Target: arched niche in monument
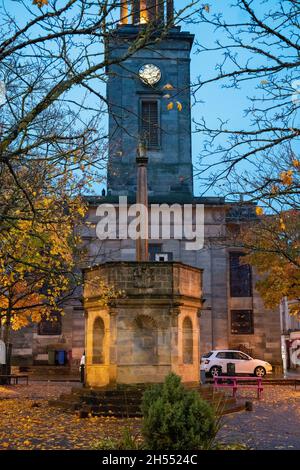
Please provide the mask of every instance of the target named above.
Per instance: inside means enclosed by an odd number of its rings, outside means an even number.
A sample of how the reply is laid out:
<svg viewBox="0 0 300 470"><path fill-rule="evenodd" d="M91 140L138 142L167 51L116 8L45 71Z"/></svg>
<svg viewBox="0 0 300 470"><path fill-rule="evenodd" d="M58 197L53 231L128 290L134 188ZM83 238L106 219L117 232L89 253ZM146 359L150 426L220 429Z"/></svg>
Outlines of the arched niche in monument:
<svg viewBox="0 0 300 470"><path fill-rule="evenodd" d="M168 373L173 372L181 376L183 383L199 383L199 310L202 305L202 270L176 262L124 262L110 262L84 270L84 306L86 314L86 386L92 387L116 386L120 384L137 384L162 383ZM102 290L102 283L91 282L101 278L105 284L113 286L116 291L121 291L123 295L104 306L98 305Z"/></svg>
<svg viewBox="0 0 300 470"><path fill-rule="evenodd" d="M193 362L193 325L191 320L188 316L184 318L182 326L182 339L183 345L182 343L183 359L183 364L192 364Z"/></svg>
<svg viewBox="0 0 300 470"><path fill-rule="evenodd" d="M135 318L133 325L133 360L135 364L139 364L150 365L157 363L158 353L158 328L156 323L153 318L147 315L140 315Z"/></svg>
<svg viewBox="0 0 300 470"><path fill-rule="evenodd" d="M104 323L101 317L97 317L94 321L93 328L93 342L92 359L92 363L95 364L103 364L104 362L104 344L105 328Z"/></svg>

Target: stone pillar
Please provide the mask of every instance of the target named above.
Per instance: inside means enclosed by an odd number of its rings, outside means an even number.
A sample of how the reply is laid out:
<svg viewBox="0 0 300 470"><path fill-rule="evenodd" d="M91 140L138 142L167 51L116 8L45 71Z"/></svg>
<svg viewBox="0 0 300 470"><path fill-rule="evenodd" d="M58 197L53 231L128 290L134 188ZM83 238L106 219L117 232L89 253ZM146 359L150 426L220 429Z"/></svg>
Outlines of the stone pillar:
<svg viewBox="0 0 300 470"><path fill-rule="evenodd" d="M168 24L172 24L174 20L174 1L172 0L167 0L167 20Z"/></svg>
<svg viewBox="0 0 300 470"><path fill-rule="evenodd" d="M148 211L148 199L147 176L147 169L148 159L146 151L145 143L140 143L138 148L136 160L137 166L137 196L136 200L137 204L142 204ZM140 237L136 241L136 261L148 261L149 258L148 253L148 213L147 216L143 218L143 223L141 223L140 232Z"/></svg>
<svg viewBox="0 0 300 470"><path fill-rule="evenodd" d="M155 20L157 16L156 7L156 0L147 0L147 4L146 2L147 7L145 8L147 8L148 18L149 22L151 22Z"/></svg>
<svg viewBox="0 0 300 470"><path fill-rule="evenodd" d="M128 0L121 0L120 13L120 20L121 24L128 24L129 17L128 16Z"/></svg>
<svg viewBox="0 0 300 470"><path fill-rule="evenodd" d="M140 22L140 0L133 0L133 24L139 24Z"/></svg>
<svg viewBox="0 0 300 470"><path fill-rule="evenodd" d="M158 16L158 21L160 24L164 24L165 16L164 12L165 0L158 0L158 8L157 12Z"/></svg>

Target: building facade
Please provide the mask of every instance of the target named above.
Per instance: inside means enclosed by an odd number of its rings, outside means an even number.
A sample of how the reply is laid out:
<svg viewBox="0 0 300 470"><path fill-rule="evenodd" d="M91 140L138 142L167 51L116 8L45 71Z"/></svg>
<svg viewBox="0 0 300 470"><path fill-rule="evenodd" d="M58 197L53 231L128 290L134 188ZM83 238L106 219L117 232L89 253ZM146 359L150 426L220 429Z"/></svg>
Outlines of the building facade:
<svg viewBox="0 0 300 470"><path fill-rule="evenodd" d="M176 205L183 209L185 204L191 204L195 215L196 204L204 204L204 247L199 250L186 250L186 239L175 239L149 238L149 257L151 261L178 261L193 267L203 269L203 292L204 302L199 320L200 324L200 352L204 353L216 348L232 348L241 349L256 357L267 360L277 367L281 368L281 333L279 309L274 311L266 310L255 288L257 278L254 271L240 262L242 254L238 249L230 246L229 228L254 215L251 207L229 206L223 198L211 197L201 198L194 196L191 144L190 65L190 53L194 36L174 25L165 37L157 42L154 35L152 44L134 54L123 63L108 68L107 94L109 105L109 158L106 196L86 198L89 204L88 223L81 234L87 253L85 265L90 266L108 261L135 261L135 241L130 239L101 240L95 235L98 221L97 209L100 204L110 204L118 210L119 196L127 196L129 204L135 202L136 186L136 175L135 160L138 143L142 139L146 144L149 161L148 168L148 186L149 204L160 204ZM84 314L80 291L75 298L65 308L65 313L57 323L29 327L15 333L13 355L15 364L48 363L50 351L68 351L68 362L76 367L84 349ZM111 37L109 45L110 58L122 57L142 27L155 17L158 25L171 25L173 14L173 1L151 2L151 6L146 10L147 2L123 2L120 24Z"/></svg>

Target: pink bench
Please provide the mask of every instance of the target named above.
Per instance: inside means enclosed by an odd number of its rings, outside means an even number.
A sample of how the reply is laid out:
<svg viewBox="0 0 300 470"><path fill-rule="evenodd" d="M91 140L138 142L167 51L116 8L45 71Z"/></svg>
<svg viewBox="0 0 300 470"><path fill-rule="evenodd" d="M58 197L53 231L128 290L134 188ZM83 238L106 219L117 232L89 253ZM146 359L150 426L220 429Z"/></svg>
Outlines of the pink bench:
<svg viewBox="0 0 300 470"><path fill-rule="evenodd" d="M232 376L234 377L226 376L214 376L214 382L213 387L214 391L220 388L232 388L233 392L233 396L236 397L237 390L240 388L251 388L257 390L257 398L260 399L263 391L262 381L262 377L240 377ZM248 382L255 382L254 384L248 383L242 383L247 381Z"/></svg>

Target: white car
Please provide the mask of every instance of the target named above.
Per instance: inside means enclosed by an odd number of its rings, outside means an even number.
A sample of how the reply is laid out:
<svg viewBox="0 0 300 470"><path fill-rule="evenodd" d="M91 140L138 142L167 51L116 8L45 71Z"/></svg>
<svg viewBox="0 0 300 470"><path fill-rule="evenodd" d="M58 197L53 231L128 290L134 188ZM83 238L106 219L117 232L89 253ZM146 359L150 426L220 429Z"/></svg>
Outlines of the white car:
<svg viewBox="0 0 300 470"><path fill-rule="evenodd" d="M272 373L272 365L265 361L253 358L243 352L236 350L214 350L202 356L200 369L214 377L220 375L227 374L227 364L234 364L236 374L254 375L258 377L262 377L268 374Z"/></svg>

